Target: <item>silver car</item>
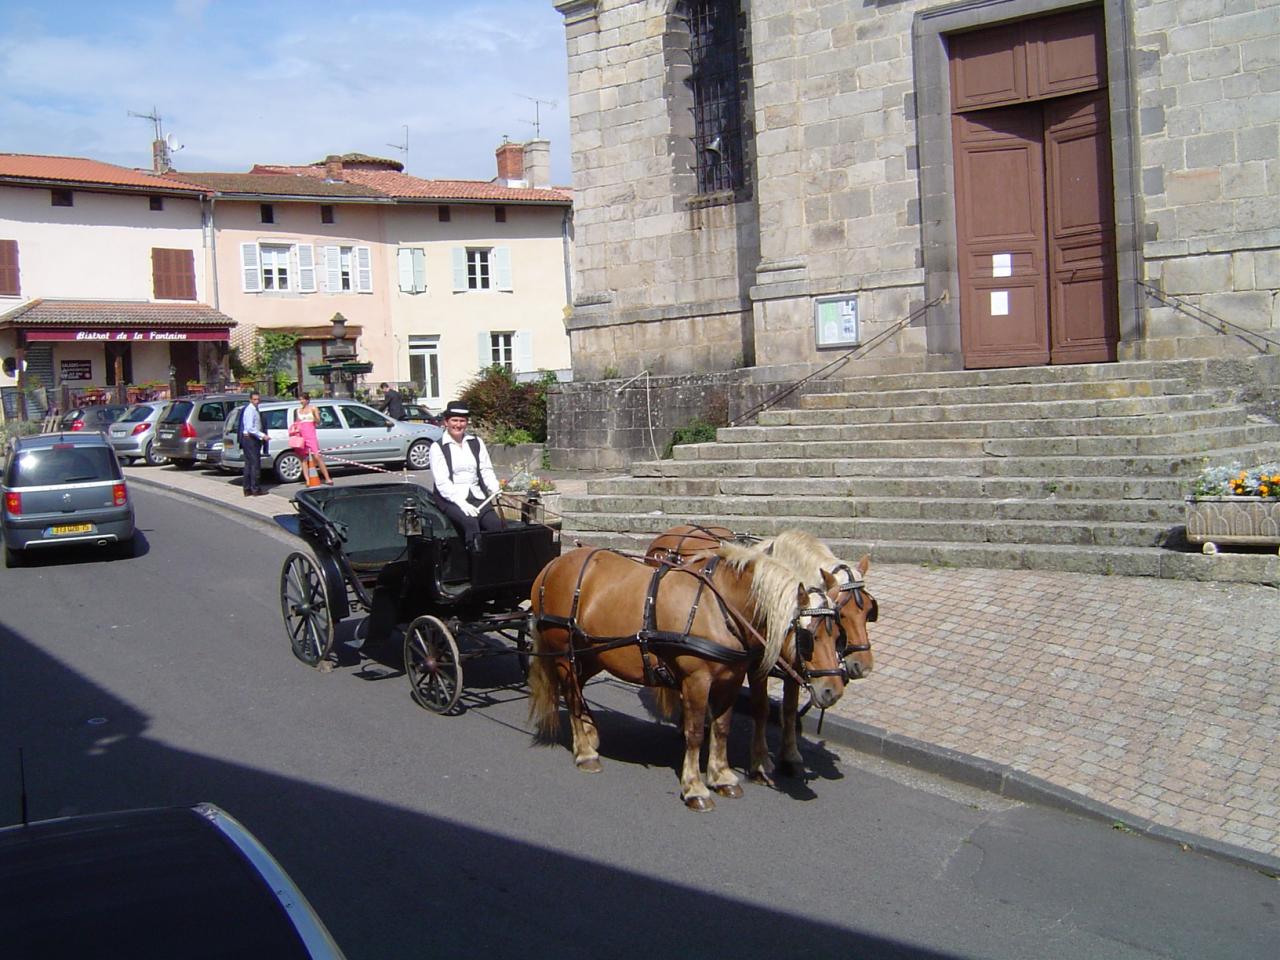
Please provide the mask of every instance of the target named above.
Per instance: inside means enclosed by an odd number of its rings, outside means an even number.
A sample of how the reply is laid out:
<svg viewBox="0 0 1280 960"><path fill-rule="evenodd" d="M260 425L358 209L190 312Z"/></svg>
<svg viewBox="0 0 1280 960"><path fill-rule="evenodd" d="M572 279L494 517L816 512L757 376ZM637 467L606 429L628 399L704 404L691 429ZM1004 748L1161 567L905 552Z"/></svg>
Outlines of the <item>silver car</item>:
<svg viewBox="0 0 1280 960"><path fill-rule="evenodd" d="M6 567L18 566L29 552L73 545L102 547L119 544L118 550L131 554L135 528L134 508L116 455L101 432L47 434L16 439L0 481L3 504L0 523L4 538Z"/></svg>
<svg viewBox="0 0 1280 960"><path fill-rule="evenodd" d="M107 430L109 442L122 461L132 463L140 458L149 465L156 466L169 462L167 458L154 449L156 426L162 412L168 405L168 401L149 401L136 404L128 409L124 415L112 423Z"/></svg>
<svg viewBox="0 0 1280 960"><path fill-rule="evenodd" d="M311 402L317 413L317 437L322 455L330 466L343 466L345 461L356 464L386 464L416 470L428 469L430 445L441 437L443 431L435 425L396 421L366 405L353 400L320 398ZM272 471L281 482L292 483L302 479L302 458L288 445L288 428L294 422L299 401L261 402L259 409L270 439L267 453L262 460L262 471ZM239 427L244 408L240 407L228 419L223 434L222 467L242 471L245 459L239 441Z"/></svg>

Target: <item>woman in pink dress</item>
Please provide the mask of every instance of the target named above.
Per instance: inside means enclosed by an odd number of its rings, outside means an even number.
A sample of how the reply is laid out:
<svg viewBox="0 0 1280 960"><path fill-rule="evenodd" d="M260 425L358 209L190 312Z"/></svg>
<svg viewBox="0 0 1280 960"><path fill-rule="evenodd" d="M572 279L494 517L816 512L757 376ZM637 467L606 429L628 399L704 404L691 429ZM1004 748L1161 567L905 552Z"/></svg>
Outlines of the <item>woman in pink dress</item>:
<svg viewBox="0 0 1280 960"><path fill-rule="evenodd" d="M305 445L302 451L304 457L303 466L303 483L309 483L308 467L318 470L325 484L334 485L320 453L316 429L318 414L310 402L310 395L304 391L300 396L301 403L295 418L299 433L303 438Z"/></svg>

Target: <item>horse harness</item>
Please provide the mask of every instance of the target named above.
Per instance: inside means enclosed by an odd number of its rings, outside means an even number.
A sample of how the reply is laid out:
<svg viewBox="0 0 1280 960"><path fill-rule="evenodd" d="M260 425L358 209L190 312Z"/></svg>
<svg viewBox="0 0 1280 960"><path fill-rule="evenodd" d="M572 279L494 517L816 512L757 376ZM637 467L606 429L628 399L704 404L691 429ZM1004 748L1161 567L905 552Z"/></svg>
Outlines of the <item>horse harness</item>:
<svg viewBox="0 0 1280 960"><path fill-rule="evenodd" d="M863 582L847 565L842 563L828 571L833 574L843 570L848 576L848 582L842 585L839 591L840 597L834 606L811 607L805 612L812 617L828 616L834 618L837 634L836 652L840 662L837 668L816 670L807 668L805 664L812 660L815 640L813 632L796 624L796 636L797 664L807 687L810 680L817 677L838 676L847 684L851 679L846 660L848 654L871 651L871 643L851 644L844 626L841 614L846 604L852 600L859 611L869 604L865 620L870 624L878 619L878 603L865 590ZM808 593L820 595L825 602L826 594L817 587L808 587Z"/></svg>

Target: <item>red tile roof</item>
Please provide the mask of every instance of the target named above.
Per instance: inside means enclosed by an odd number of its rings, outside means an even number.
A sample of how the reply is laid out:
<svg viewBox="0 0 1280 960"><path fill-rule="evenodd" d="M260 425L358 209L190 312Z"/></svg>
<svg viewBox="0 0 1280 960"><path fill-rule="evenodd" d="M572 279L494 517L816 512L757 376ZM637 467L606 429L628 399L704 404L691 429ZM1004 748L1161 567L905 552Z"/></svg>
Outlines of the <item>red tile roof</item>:
<svg viewBox="0 0 1280 960"><path fill-rule="evenodd" d="M185 180L201 184L207 188L220 194L237 194L261 196L280 196L318 198L364 198L372 197L387 199L380 191L360 184L344 182L329 182L312 177L292 174L254 172L244 173L184 172L177 175Z"/></svg>
<svg viewBox="0 0 1280 960"><path fill-rule="evenodd" d="M233 327L237 323L226 315L205 304L157 303L123 301L35 299L0 316L0 328L68 326L116 326L122 324L150 326L200 328L211 327Z"/></svg>
<svg viewBox="0 0 1280 960"><path fill-rule="evenodd" d="M561 188L524 188L508 187L500 183L465 180L431 180L419 178L388 169L359 169L343 168L343 182L369 187L390 198L410 199L540 203L561 205L572 203L571 191ZM271 172L325 180L326 168L324 164L298 166L255 165L254 172L259 173Z"/></svg>
<svg viewBox="0 0 1280 960"><path fill-rule="evenodd" d="M166 193L206 193L207 188L170 176L158 176L149 172L122 167L84 158L0 153L0 181L38 181L140 189Z"/></svg>

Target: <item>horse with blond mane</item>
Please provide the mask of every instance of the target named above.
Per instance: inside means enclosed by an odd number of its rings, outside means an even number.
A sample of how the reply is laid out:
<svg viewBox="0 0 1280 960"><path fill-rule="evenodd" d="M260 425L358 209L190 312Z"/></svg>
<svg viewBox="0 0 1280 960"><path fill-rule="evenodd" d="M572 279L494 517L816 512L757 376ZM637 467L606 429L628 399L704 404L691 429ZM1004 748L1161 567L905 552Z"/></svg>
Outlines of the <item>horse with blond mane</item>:
<svg viewBox="0 0 1280 960"><path fill-rule="evenodd" d="M570 719L575 763L584 772L600 772L598 728L582 693L583 684L603 670L629 682L657 688L657 702L669 717L682 707L685 752L681 775L681 797L691 810L708 810L714 806L711 790L725 797L741 797L742 789L726 755L732 705L747 673L765 677L780 657L793 658L797 634L828 638L834 629L830 597L804 586L788 567L763 553L726 543L715 551L721 560L709 571L663 563L647 564L612 551L581 547L554 560L543 569L530 590L534 635L529 679L531 716L543 738L553 738L559 727L559 701L565 699ZM711 717L706 782L701 775L699 756Z"/></svg>

